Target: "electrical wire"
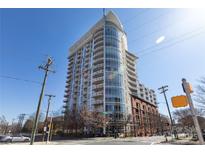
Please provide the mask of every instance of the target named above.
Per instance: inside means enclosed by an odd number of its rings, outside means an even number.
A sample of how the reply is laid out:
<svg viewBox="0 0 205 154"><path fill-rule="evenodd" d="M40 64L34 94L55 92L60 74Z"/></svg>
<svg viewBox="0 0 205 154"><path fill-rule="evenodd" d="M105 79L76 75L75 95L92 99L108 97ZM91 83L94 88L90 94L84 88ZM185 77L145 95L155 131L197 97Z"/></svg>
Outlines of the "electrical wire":
<svg viewBox="0 0 205 154"><path fill-rule="evenodd" d="M24 79L13 77L12 76L0 75L1 78L11 79L21 81L33 83L42 85L40 84L43 84L37 81L30 80Z"/></svg>
<svg viewBox="0 0 205 154"><path fill-rule="evenodd" d="M137 29L135 26L133 31L133 29L130 31L127 32L133 32L138 30L146 25L151 23L154 22L155 22L161 18L161 17L166 16L167 16L173 13L171 10L170 12L166 13L162 13L151 20L146 21L140 25L138 27L137 25Z"/></svg>
<svg viewBox="0 0 205 154"><path fill-rule="evenodd" d="M150 11L152 10L150 9L146 9L144 10L143 10L138 13L134 16L129 19L128 19L124 21L121 22L128 24L127 23L134 21L133 20L133 19L141 15Z"/></svg>
<svg viewBox="0 0 205 154"><path fill-rule="evenodd" d="M148 33L138 37L130 41L131 42L133 42L139 40L145 39L145 38L150 36L158 32L165 30L170 27L171 27L180 23L182 23L186 20L183 20L186 18L181 19L179 22L171 22L171 24L166 24L168 25L162 26L165 28L159 28L158 30L154 31Z"/></svg>
<svg viewBox="0 0 205 154"><path fill-rule="evenodd" d="M193 38L198 36L204 33L205 33L205 31L202 33L202 32L195 34L192 35L180 40L178 40L175 42L169 44L157 49L155 49L145 53L139 57L142 57L149 54L160 51L160 50L165 49L169 47L171 47L175 45L185 41Z"/></svg>
<svg viewBox="0 0 205 154"><path fill-rule="evenodd" d="M200 26L202 27L199 27L193 30L182 34L178 36L172 38L165 42L168 43L175 41L176 39L180 39L187 36L188 34L188 36L193 33L195 34L196 32L200 30L204 30L205 26ZM141 51L137 53L140 54L141 54L151 49L158 47L160 45L152 45L154 46L150 46L141 50L139 50Z"/></svg>

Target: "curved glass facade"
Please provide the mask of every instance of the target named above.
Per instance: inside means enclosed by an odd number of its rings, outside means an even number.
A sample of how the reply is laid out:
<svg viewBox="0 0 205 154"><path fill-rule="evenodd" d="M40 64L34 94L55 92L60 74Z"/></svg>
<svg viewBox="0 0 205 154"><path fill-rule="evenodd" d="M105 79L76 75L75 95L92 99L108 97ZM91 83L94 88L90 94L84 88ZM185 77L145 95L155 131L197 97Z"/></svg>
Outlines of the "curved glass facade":
<svg viewBox="0 0 205 154"><path fill-rule="evenodd" d="M119 30L115 27L115 25L109 22L106 22L105 29L105 71L106 75L105 82L105 92L106 112L111 113L115 112L119 113L123 113L124 111L124 106L125 102L123 93L124 95L123 82L123 78L121 70L122 66L121 59L122 59L120 51L120 49Z"/></svg>

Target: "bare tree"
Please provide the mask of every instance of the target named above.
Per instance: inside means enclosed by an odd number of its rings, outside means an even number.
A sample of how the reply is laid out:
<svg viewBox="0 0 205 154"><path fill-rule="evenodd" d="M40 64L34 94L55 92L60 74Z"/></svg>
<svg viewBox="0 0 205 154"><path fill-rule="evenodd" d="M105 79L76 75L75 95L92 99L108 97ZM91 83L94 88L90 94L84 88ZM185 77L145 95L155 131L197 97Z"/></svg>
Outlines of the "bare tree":
<svg viewBox="0 0 205 154"><path fill-rule="evenodd" d="M169 126L171 126L171 122L168 116L167 116L160 114L159 118L158 125L160 125L160 128L159 129L161 130L161 134L164 135L164 133L169 132L170 132L171 127Z"/></svg>
<svg viewBox="0 0 205 154"><path fill-rule="evenodd" d="M189 111L191 110L187 108L185 109L180 109L173 112L173 113L175 120L177 120L178 123L182 129L183 132L186 132L191 130L191 132L194 132L195 131L194 126L194 124L191 111ZM198 108L196 109L195 110L199 120L200 117L201 118L203 118L204 114L204 111L202 109ZM199 123L200 125L203 123Z"/></svg>
<svg viewBox="0 0 205 154"><path fill-rule="evenodd" d="M194 99L197 103L198 102L199 105L198 105L201 109L205 111L205 77L203 77L199 80L199 84L196 89L196 93Z"/></svg>
<svg viewBox="0 0 205 154"><path fill-rule="evenodd" d="M61 108L57 110L52 112L52 114L54 117L61 116L62 116L62 112L63 108Z"/></svg>
<svg viewBox="0 0 205 154"><path fill-rule="evenodd" d="M93 110L95 111L90 111L87 107L86 105L82 105L78 110L76 108L72 108L72 109L66 111L64 124L65 124L66 129L69 130L70 134L75 134L75 136L90 133L96 134L97 129L98 130L102 130L105 125L108 121L108 118L100 112Z"/></svg>
<svg viewBox="0 0 205 154"><path fill-rule="evenodd" d="M6 134L8 131L9 123L6 119L4 115L0 116L0 134Z"/></svg>
<svg viewBox="0 0 205 154"><path fill-rule="evenodd" d="M35 113L34 113L32 114L31 114L27 120L25 122L22 129L23 132L31 133L32 132L33 124L35 116ZM44 114L41 112L39 115L38 131L38 132L42 132L43 130L43 124L44 118Z"/></svg>

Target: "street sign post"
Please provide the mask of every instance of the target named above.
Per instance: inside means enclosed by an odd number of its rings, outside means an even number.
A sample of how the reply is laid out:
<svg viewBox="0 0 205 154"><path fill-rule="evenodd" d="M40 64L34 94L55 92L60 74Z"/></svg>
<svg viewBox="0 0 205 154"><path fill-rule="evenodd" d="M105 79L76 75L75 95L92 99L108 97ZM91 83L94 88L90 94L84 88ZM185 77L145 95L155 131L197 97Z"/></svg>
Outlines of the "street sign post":
<svg viewBox="0 0 205 154"><path fill-rule="evenodd" d="M202 134L199 123L197 117L197 115L196 115L194 107L190 93L194 92L193 91L190 85L186 80L187 79L182 79L182 85L187 97L190 109L191 110L194 123L195 127L199 140L200 144L204 144L204 142Z"/></svg>

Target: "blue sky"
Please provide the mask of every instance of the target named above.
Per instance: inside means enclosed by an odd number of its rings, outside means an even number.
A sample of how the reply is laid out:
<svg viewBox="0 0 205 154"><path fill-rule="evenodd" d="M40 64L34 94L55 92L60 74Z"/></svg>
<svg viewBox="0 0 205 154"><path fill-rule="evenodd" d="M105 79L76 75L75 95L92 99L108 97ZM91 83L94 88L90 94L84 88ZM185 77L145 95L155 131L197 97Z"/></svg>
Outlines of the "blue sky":
<svg viewBox="0 0 205 154"><path fill-rule="evenodd" d="M181 79L184 77L195 86L199 78L205 75L203 69L205 65L205 46L204 42L205 38L205 17L203 16L204 10L172 9L112 9L119 17L127 34L128 40L128 47L130 51L136 54L139 58L137 65L137 72L140 81L152 89L156 90L160 112L167 114L166 105L165 107L164 99L156 89L163 85L169 85L168 98L170 103L171 96L179 95L183 94L181 86ZM56 95L51 106L51 110L59 110L63 104L63 98L65 86L68 50L71 45L77 40L102 17L103 9L0 9L0 76L4 75L24 79L41 82L44 74L43 71L38 69L39 65L45 62L47 55L51 55L55 59L53 69L57 72L54 74L49 74L45 91L45 93ZM29 114L36 111L41 86L35 83L9 79L0 77L0 115L5 115L8 120L15 118L21 113ZM48 99L44 96L41 109L45 112ZM166 39L157 45L156 40L162 36Z"/></svg>

